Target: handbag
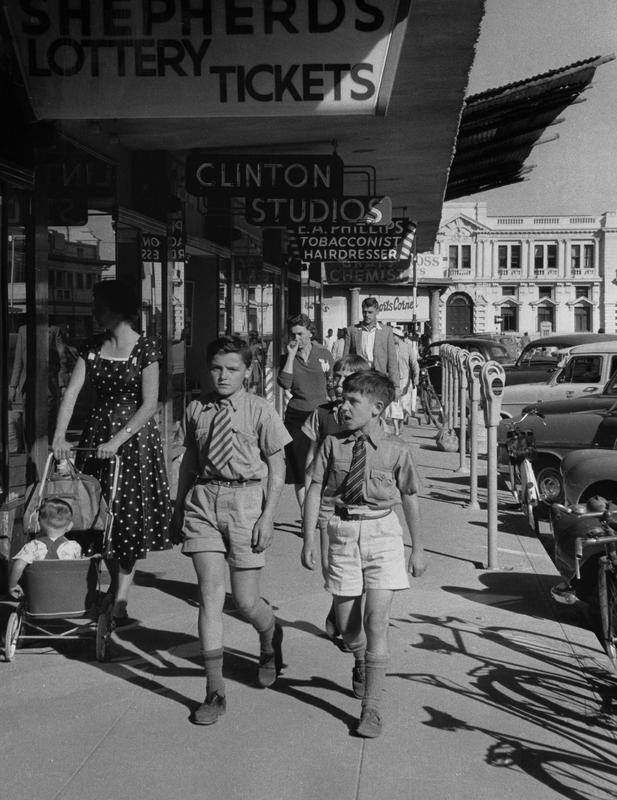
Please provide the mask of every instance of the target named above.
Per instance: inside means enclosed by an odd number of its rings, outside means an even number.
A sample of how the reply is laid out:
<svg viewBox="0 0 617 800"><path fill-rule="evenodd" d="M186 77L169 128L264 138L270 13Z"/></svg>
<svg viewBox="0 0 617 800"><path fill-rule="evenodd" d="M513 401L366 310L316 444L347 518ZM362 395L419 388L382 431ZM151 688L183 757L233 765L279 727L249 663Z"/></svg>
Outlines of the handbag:
<svg viewBox="0 0 617 800"><path fill-rule="evenodd" d="M458 436L455 430L444 426L438 431L436 438L436 444L438 449L447 452L455 452L459 450L459 441Z"/></svg>
<svg viewBox="0 0 617 800"><path fill-rule="evenodd" d="M48 457L41 480L28 487L23 519L24 531L31 534L39 532L39 513L41 505L45 499L60 499L69 503L73 512L73 531L104 531L109 511L99 482L95 477L79 472L70 460L63 461L63 470L59 472L57 463L52 453Z"/></svg>

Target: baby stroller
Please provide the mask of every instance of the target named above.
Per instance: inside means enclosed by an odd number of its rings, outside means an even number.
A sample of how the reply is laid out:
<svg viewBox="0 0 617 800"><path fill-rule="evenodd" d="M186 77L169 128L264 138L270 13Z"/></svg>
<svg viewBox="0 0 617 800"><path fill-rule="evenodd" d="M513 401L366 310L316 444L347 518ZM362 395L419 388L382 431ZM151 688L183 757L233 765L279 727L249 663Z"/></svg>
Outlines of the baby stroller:
<svg viewBox="0 0 617 800"><path fill-rule="evenodd" d="M9 611L4 638L4 661L12 661L20 642L51 638L66 640L95 635L95 658L102 662L110 659L110 638L113 631L112 613L113 597L102 592L101 587L102 560L108 551L113 520L113 504L118 484L120 461L116 455L110 462L112 491L109 506L101 496L100 484L94 477L80 475L69 461L62 474L54 457L51 453L47 460L42 479L31 491L24 516L24 529L34 533L38 528L38 510L45 497L60 496L72 503L75 528L66 534L66 538L77 541L82 549L82 558L75 560L51 560L36 561L26 567L22 577L23 597L17 600L6 600L2 603ZM80 501L80 493L75 487L81 490L81 499L87 507L85 511L77 507ZM84 483L89 491L84 494Z"/></svg>

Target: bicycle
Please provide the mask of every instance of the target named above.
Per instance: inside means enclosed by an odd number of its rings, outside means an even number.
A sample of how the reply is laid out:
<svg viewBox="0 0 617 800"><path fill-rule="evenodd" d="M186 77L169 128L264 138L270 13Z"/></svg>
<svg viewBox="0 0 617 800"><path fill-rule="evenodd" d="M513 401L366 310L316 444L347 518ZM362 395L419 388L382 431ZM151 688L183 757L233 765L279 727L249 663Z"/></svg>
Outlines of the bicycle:
<svg viewBox="0 0 617 800"><path fill-rule="evenodd" d="M575 596L588 602L594 616L599 616L601 641L611 663L613 670L617 673L617 506L600 497L593 497L584 505L565 506L557 503L552 505L552 515L555 540L555 563L566 582L563 586Z"/></svg>
<svg viewBox="0 0 617 800"><path fill-rule="evenodd" d="M527 412L518 422L512 424L506 435L506 449L509 457L510 477L510 488L515 499L521 506L530 526L537 532L537 523L535 510L539 503L541 498L532 463L536 453L535 448L535 437L533 431L523 430L520 426L531 412ZM544 424L542 417L538 415Z"/></svg>
<svg viewBox="0 0 617 800"><path fill-rule="evenodd" d="M417 389L417 397L420 408L426 419L426 424L431 423L437 427L443 426L445 418L443 408L438 396L433 386L427 368L421 368L419 374L419 381Z"/></svg>
<svg viewBox="0 0 617 800"><path fill-rule="evenodd" d="M597 595L603 646L608 656L614 671L617 672L617 522L617 510L612 512L606 511L603 517L599 518L599 526L603 529L600 536L592 536L578 537L576 541L576 577L580 579L580 564L585 554L585 549L601 547L604 553L598 557L597 586Z"/></svg>

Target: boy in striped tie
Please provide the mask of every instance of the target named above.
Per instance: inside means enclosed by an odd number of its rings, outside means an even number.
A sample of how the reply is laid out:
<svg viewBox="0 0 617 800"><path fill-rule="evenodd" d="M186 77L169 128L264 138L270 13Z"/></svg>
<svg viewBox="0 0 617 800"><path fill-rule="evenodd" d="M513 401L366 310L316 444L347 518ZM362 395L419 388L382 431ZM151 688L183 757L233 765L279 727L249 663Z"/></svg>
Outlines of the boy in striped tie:
<svg viewBox="0 0 617 800"><path fill-rule="evenodd" d="M321 501L333 502L335 510L328 523L328 560L326 588L334 597L337 624L345 643L356 659L351 678L354 694L362 700L362 712L356 731L358 735L370 738L380 735L382 728L380 708L389 656L387 635L393 592L409 587L408 572L417 578L426 571L418 500L419 480L409 446L387 433L379 423L380 417L395 396L394 385L386 375L370 370L356 373L345 379L340 417L343 431L325 438L310 468L311 483L304 505L302 565L312 570L319 561L315 530ZM392 508L401 503L412 541L412 551L406 566L401 523ZM362 596L366 597L362 619Z"/></svg>
<svg viewBox="0 0 617 800"><path fill-rule="evenodd" d="M252 354L249 345L240 338L223 337L213 342L207 347L207 359L213 390L203 401L193 401L187 407L184 423L184 453L180 469L173 526L183 534L182 552L191 557L197 576L200 602L198 624L200 644L206 672L206 699L193 713L193 723L204 725L214 724L227 709L223 673L223 615L226 563L229 567L232 595L238 609L259 634L261 652L256 683L264 688L273 684L282 666L282 627L276 622L272 609L260 595L260 574L265 562L264 551L272 544L273 518L285 479L284 447L291 439L281 420L268 401L245 391L244 384L250 373Z"/></svg>

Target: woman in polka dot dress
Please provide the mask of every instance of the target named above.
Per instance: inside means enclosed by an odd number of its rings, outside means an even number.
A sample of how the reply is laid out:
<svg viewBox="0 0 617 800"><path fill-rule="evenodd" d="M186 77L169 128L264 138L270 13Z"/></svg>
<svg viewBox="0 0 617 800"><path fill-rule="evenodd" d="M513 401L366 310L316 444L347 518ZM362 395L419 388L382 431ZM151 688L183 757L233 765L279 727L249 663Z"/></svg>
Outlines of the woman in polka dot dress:
<svg viewBox="0 0 617 800"><path fill-rule="evenodd" d="M110 280L94 285L94 317L105 333L92 338L81 349L59 411L52 447L56 458L68 458L71 446L66 440L66 433L78 395L87 377L96 391L96 398L78 447L95 449L97 453L78 453L77 466L85 473L95 475L101 483L104 496L109 499L112 470L108 460L117 454L120 459L120 473L114 508L110 558L107 562L112 581L110 590L115 596L113 614L117 626L128 623L127 600L137 560L145 558L149 550L164 550L172 547L169 531L171 504L160 435L154 419L158 404L160 350L155 340L139 335L130 324L138 315L139 304L134 292L120 281Z"/></svg>

